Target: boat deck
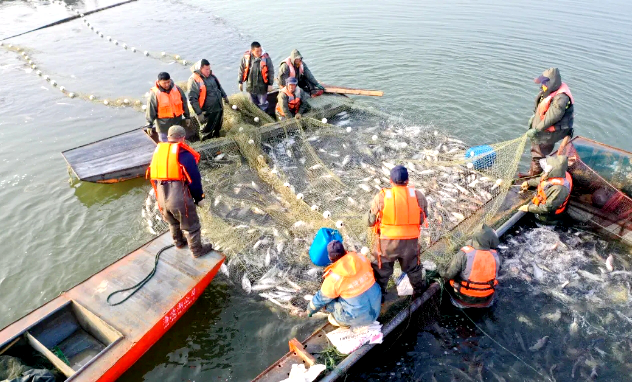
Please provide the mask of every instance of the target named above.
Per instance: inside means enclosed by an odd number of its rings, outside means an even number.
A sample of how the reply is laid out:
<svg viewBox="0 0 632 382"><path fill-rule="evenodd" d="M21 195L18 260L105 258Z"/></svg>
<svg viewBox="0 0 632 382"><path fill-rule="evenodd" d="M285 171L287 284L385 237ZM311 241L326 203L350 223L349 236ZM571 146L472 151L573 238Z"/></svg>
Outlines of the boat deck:
<svg viewBox="0 0 632 382"><path fill-rule="evenodd" d="M102 183L113 183L137 177L143 175L151 160L156 144L142 129L138 128L127 132L62 152L65 159L78 179L84 181Z"/></svg>
<svg viewBox="0 0 632 382"><path fill-rule="evenodd" d="M23 339L42 354L50 353L47 357L72 381L113 381L137 360L178 320L199 297L218 271L224 259L220 253L212 252L200 258L193 258L188 249L169 248L161 254L155 275L137 293L120 305L110 306L106 300L108 295L114 291L129 287L139 282L152 270L156 253L165 246L172 244L170 233L164 233L56 298L0 331L0 351L6 350L9 355L11 345ZM66 351L71 364L53 362L50 351L55 346ZM113 296L111 301L116 302L127 296L127 292ZM84 331L95 338L89 338Z"/></svg>

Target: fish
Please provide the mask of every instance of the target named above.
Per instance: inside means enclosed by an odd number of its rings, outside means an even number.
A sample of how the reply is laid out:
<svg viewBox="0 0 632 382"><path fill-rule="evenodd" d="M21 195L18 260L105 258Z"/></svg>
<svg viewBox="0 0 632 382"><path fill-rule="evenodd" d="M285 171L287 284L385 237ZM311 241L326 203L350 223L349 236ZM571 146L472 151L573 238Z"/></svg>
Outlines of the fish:
<svg viewBox="0 0 632 382"><path fill-rule="evenodd" d="M433 170L427 169L429 170L424 170L419 172L419 175L423 176L430 175L435 173L435 171Z"/></svg>
<svg viewBox="0 0 632 382"><path fill-rule="evenodd" d="M293 288L289 288L281 286L276 286L276 289L282 292L293 293L294 293L297 291Z"/></svg>
<svg viewBox="0 0 632 382"><path fill-rule="evenodd" d="M351 156L350 155L346 155L343 159L341 163L340 162L340 167L344 167L350 162L351 158Z"/></svg>
<svg viewBox="0 0 632 382"><path fill-rule="evenodd" d="M297 284L291 280L287 277L285 279L288 284L297 291L300 291L302 288Z"/></svg>
<svg viewBox="0 0 632 382"><path fill-rule="evenodd" d="M561 317L561 312L558 308L555 312L542 315L542 318L548 320L555 322L559 321Z"/></svg>
<svg viewBox="0 0 632 382"><path fill-rule="evenodd" d="M595 274L582 270L578 270L577 273L581 276L589 280L597 282L603 282L603 279L599 276Z"/></svg>
<svg viewBox="0 0 632 382"><path fill-rule="evenodd" d="M515 335L518 342L524 352L527 350L523 340L519 332L515 332Z"/></svg>
<svg viewBox="0 0 632 382"><path fill-rule="evenodd" d="M312 300L314 296L310 294L307 294L303 296L303 299L307 301L311 302L311 300Z"/></svg>
<svg viewBox="0 0 632 382"><path fill-rule="evenodd" d="M265 258L264 263L264 264L267 268L269 266L271 261L271 257L270 248L268 248Z"/></svg>
<svg viewBox="0 0 632 382"><path fill-rule="evenodd" d="M612 272L614 269L614 264L613 266L614 258L612 254L610 254L606 260L605 262L606 270L607 268L608 272Z"/></svg>
<svg viewBox="0 0 632 382"><path fill-rule="evenodd" d="M242 288L249 294L250 294L252 290L252 286L250 281L248 278L247 274L244 274L242 278Z"/></svg>
<svg viewBox="0 0 632 382"><path fill-rule="evenodd" d="M260 291L272 289L276 287L276 284L257 284L251 287L251 291Z"/></svg>
<svg viewBox="0 0 632 382"><path fill-rule="evenodd" d="M465 218L465 216L457 212L452 212L452 216L453 216L460 221L464 220Z"/></svg>
<svg viewBox="0 0 632 382"><path fill-rule="evenodd" d="M222 263L221 267L220 265L220 271L228 277L229 277L229 270L226 264L225 263Z"/></svg>
<svg viewBox="0 0 632 382"><path fill-rule="evenodd" d="M545 347L548 341L549 337L550 336L544 336L539 340L532 346L528 349L531 350L529 351L536 352L540 350Z"/></svg>
<svg viewBox="0 0 632 382"><path fill-rule="evenodd" d="M540 281L544 278L544 274L541 268L534 262L533 265L533 275L536 280Z"/></svg>
<svg viewBox="0 0 632 382"><path fill-rule="evenodd" d="M360 184L357 186L366 192L370 192L372 191L371 187L365 184Z"/></svg>

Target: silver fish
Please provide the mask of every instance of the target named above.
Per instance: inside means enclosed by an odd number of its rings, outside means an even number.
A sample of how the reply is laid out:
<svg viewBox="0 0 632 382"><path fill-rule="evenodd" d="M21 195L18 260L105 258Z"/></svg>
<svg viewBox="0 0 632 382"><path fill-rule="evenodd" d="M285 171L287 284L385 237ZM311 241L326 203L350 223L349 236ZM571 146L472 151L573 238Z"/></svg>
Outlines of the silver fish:
<svg viewBox="0 0 632 382"><path fill-rule="evenodd" d="M613 266L614 258L612 254L610 254L606 260L605 262L606 270L607 268L608 272L612 272L614 269L614 264Z"/></svg>
<svg viewBox="0 0 632 382"><path fill-rule="evenodd" d="M247 274L244 274L242 278L242 287L248 294L251 293L252 289L252 286L250 281L248 278Z"/></svg>
<svg viewBox="0 0 632 382"><path fill-rule="evenodd" d="M540 350L545 347L547 343L549 338L548 336L544 336L544 337L537 341L534 345L529 348L530 351L535 352Z"/></svg>

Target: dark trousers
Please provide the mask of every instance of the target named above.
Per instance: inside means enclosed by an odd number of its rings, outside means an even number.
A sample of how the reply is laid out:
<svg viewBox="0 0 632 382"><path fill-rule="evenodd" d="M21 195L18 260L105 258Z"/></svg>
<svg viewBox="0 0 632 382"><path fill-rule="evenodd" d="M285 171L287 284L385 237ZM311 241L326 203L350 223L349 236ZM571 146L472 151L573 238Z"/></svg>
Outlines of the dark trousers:
<svg viewBox="0 0 632 382"><path fill-rule="evenodd" d="M207 139L220 137L218 136L222 127L223 121L223 108L218 111L211 112L205 111L204 113L207 119L207 121L203 124L200 123L199 137L202 142Z"/></svg>
<svg viewBox="0 0 632 382"><path fill-rule="evenodd" d="M201 227L195 204L191 196L187 185L180 181L159 181L157 185L157 200L160 207L164 219L169 225L174 241L181 241L182 235L182 230L185 233L192 233L200 230Z"/></svg>
<svg viewBox="0 0 632 382"><path fill-rule="evenodd" d="M268 111L269 103L267 99L267 94L257 94L249 93L252 102L257 106L263 111L267 113Z"/></svg>
<svg viewBox="0 0 632 382"><path fill-rule="evenodd" d="M539 162L539 161L547 156L552 153L555 145L555 143L531 143L531 153L532 161L530 171L530 175L535 175L540 174L543 170Z"/></svg>
<svg viewBox="0 0 632 382"><path fill-rule="evenodd" d="M398 261L403 272L407 274L414 291L421 292L425 289L425 281L423 277L423 268L419 260L419 250L418 239L404 239L402 240L380 240L381 255L376 253L372 262L372 266L376 281L380 287L383 295L386 294L387 285L392 274L395 261ZM380 256L380 262L376 256Z"/></svg>

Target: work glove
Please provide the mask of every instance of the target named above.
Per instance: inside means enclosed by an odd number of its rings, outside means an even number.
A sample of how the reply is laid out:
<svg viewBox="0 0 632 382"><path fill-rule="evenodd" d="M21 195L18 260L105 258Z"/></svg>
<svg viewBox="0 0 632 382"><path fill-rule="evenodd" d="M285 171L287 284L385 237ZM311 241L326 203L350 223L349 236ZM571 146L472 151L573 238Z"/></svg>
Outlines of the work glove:
<svg viewBox="0 0 632 382"><path fill-rule="evenodd" d="M527 138L533 139L537 134L538 133L537 130L533 129L529 129L526 134Z"/></svg>
<svg viewBox="0 0 632 382"><path fill-rule="evenodd" d="M243 91L243 85L241 82L238 87L239 87L239 91Z"/></svg>
<svg viewBox="0 0 632 382"><path fill-rule="evenodd" d="M521 190L523 191L527 191L529 187L528 182L526 181L521 184Z"/></svg>
<svg viewBox="0 0 632 382"><path fill-rule="evenodd" d="M296 119L301 119L302 115L299 113L298 112L295 116Z"/></svg>
<svg viewBox="0 0 632 382"><path fill-rule="evenodd" d="M206 203L205 199L201 199L203 200L200 200L197 204L198 207L203 208L205 207L207 203Z"/></svg>
<svg viewBox="0 0 632 382"><path fill-rule="evenodd" d="M272 85L268 85L267 90L268 93L272 91L273 89Z"/></svg>
<svg viewBox="0 0 632 382"><path fill-rule="evenodd" d="M154 128L153 124L149 124L145 126L144 125L143 129L146 134L150 136L151 136L154 130Z"/></svg>
<svg viewBox="0 0 632 382"><path fill-rule="evenodd" d="M223 99L224 103L228 105L229 104L229 100L228 97L224 97Z"/></svg>
<svg viewBox="0 0 632 382"><path fill-rule="evenodd" d="M308 309L306 312L307 313L307 317L311 317L310 318L312 317L314 312Z"/></svg>
<svg viewBox="0 0 632 382"><path fill-rule="evenodd" d="M526 204L520 207L519 208L518 210L524 212L528 212L528 206L530 205Z"/></svg>
<svg viewBox="0 0 632 382"><path fill-rule="evenodd" d="M188 118L186 119L185 119L184 123L186 128L189 128L191 124L191 120Z"/></svg>
<svg viewBox="0 0 632 382"><path fill-rule="evenodd" d="M325 87L323 85L319 84L315 86L317 87L316 88L323 91L325 90Z"/></svg>
<svg viewBox="0 0 632 382"><path fill-rule="evenodd" d="M528 126L527 126L529 130L531 128L533 120L535 116L536 115L532 115L529 120L528 122Z"/></svg>
<svg viewBox="0 0 632 382"><path fill-rule="evenodd" d="M203 112L199 114L198 113L197 117L200 124L205 124L208 120L205 113Z"/></svg>

